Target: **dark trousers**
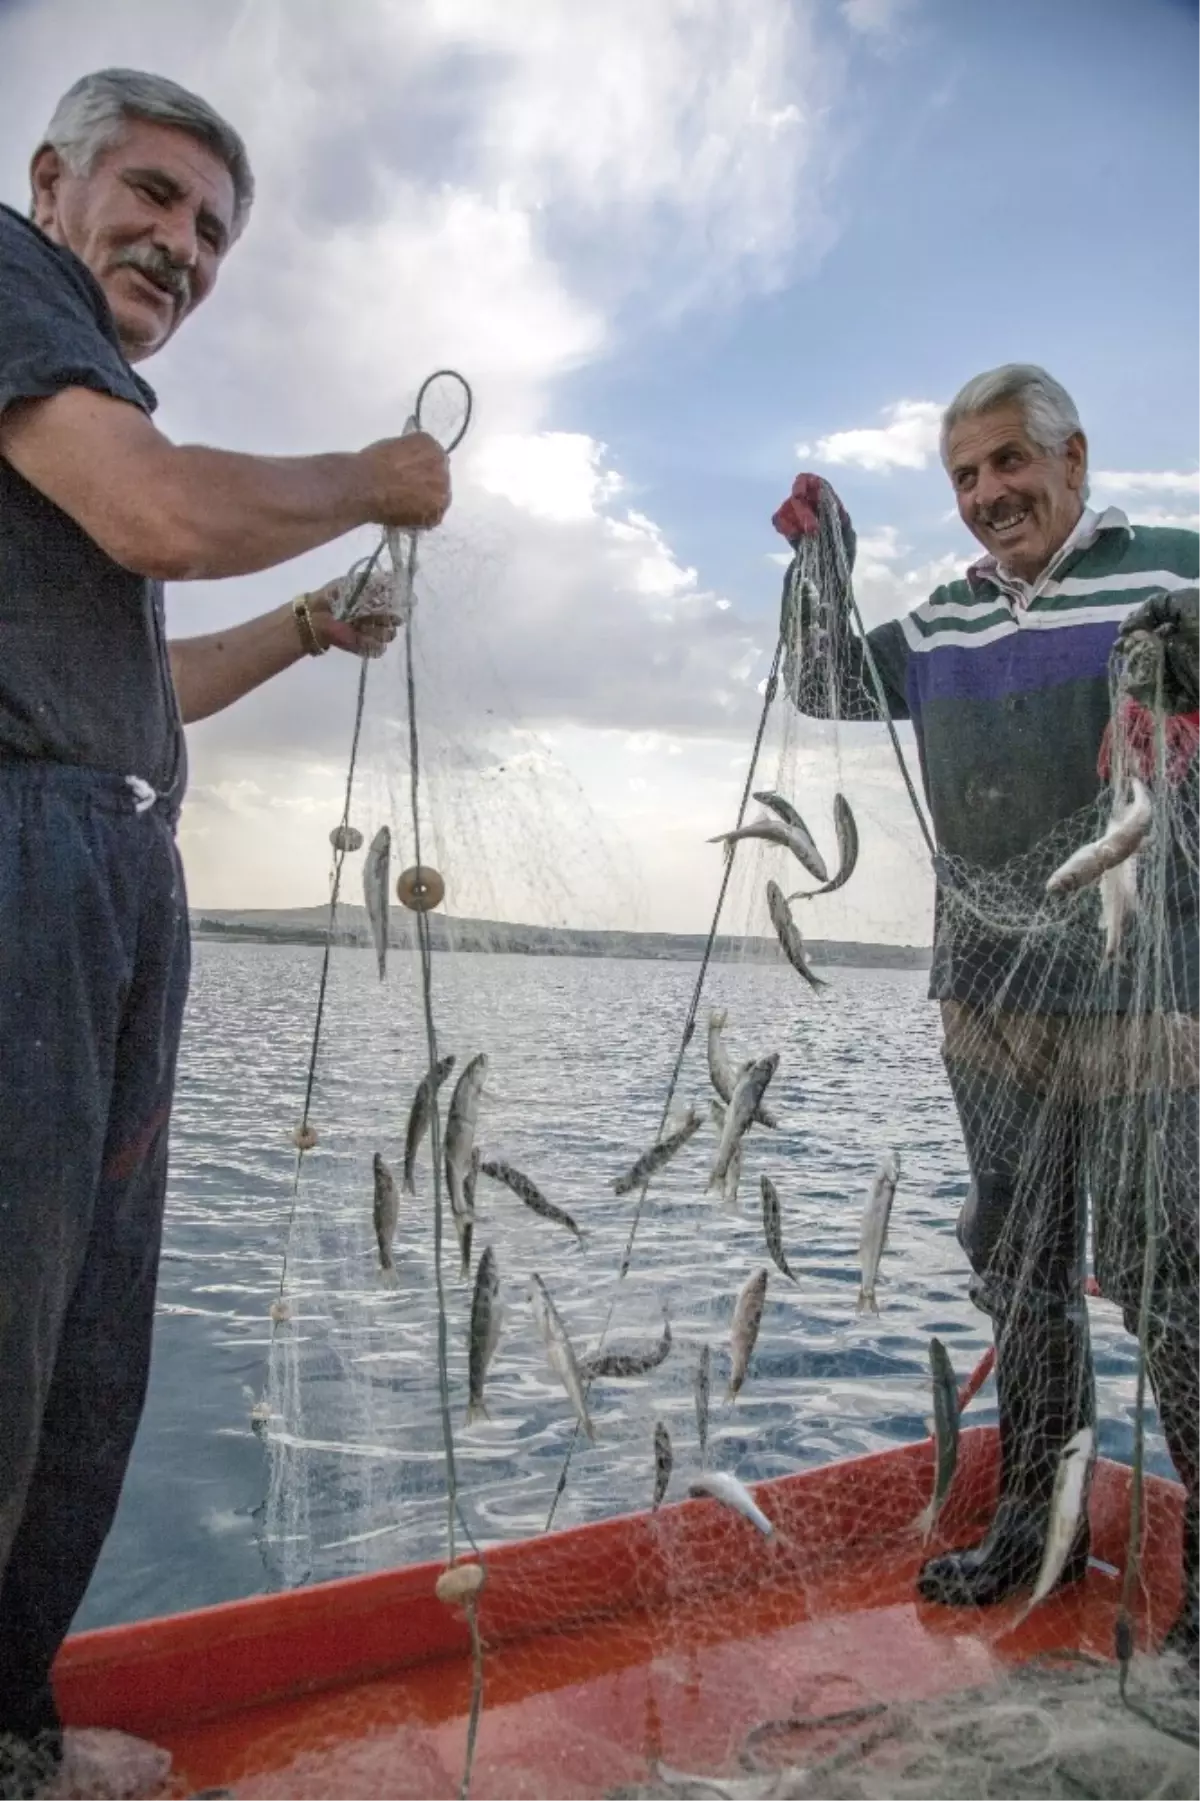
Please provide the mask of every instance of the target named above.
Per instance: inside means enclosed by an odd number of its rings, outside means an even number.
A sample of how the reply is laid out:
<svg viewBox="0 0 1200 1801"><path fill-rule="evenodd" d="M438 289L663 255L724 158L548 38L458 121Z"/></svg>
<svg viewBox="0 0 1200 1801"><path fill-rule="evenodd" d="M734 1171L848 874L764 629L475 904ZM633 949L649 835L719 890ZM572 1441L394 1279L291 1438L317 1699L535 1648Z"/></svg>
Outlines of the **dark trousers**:
<svg viewBox="0 0 1200 1801"><path fill-rule="evenodd" d="M158 803L140 813L123 779L61 765L0 765L0 1731L26 1738L57 1729L50 1668L87 1588L115 1512L145 1397L166 1176L168 1126L190 958L185 888L171 820Z"/></svg>
<svg viewBox="0 0 1200 1801"><path fill-rule="evenodd" d="M1102 1293L1121 1307L1127 1330L1137 1332L1146 1260L1148 1196L1151 1240L1147 1365L1172 1458L1194 1506L1197 1489L1198 1317L1198 1210L1197 1022L1189 1016L1074 1018L993 1012L945 1002L943 1055L962 1125L972 1180L957 1232L973 1268L971 1298L994 1318L1002 1409L1007 1386L1030 1416L1013 1436L1014 1453L1042 1466L1034 1481L1040 1490L1053 1478L1051 1461L1074 1430L1092 1418L1092 1377L1083 1294L1088 1197L1092 1204L1096 1275Z"/></svg>

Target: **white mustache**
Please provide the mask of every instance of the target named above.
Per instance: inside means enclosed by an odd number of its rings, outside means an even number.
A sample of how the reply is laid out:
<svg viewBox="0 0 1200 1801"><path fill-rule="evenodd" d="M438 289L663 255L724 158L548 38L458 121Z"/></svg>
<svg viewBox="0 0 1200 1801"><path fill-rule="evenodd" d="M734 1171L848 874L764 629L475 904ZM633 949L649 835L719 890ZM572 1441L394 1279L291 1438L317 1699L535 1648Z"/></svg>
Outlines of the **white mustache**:
<svg viewBox="0 0 1200 1801"><path fill-rule="evenodd" d="M166 286L178 303L184 303L190 298L191 279L187 270L160 256L149 255L131 250L119 254L115 260L117 267L127 266L133 268L160 286Z"/></svg>

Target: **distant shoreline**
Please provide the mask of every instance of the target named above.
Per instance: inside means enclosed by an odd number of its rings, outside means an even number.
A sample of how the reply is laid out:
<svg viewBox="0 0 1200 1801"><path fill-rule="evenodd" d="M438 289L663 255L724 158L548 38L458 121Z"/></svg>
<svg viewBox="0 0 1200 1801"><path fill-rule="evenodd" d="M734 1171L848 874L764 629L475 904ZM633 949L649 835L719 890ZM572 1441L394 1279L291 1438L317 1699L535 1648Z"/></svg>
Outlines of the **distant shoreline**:
<svg viewBox="0 0 1200 1801"><path fill-rule="evenodd" d="M707 942L706 935L540 927L485 920L455 919L436 913L430 915L432 949L521 955L698 962ZM312 907L280 910L197 910L191 914L192 934L197 940L322 946L326 941L327 909ZM931 962L929 947L807 939L810 960L817 965L927 969ZM713 960L775 963L783 958L774 938L725 936L715 940ZM334 942L342 948L366 948L370 940L364 908L348 904L340 908ZM393 908L389 923L389 945L398 950L408 949L414 940L408 916Z"/></svg>

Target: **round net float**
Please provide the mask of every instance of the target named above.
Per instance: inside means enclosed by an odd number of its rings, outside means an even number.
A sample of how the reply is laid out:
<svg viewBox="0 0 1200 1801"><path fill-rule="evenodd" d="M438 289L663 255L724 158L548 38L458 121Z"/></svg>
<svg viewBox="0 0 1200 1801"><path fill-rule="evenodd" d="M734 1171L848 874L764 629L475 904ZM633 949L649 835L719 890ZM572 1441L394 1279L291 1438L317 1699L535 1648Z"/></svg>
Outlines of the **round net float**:
<svg viewBox="0 0 1200 1801"><path fill-rule="evenodd" d="M252 1429L258 1432L264 1431L269 1423L270 1417L270 1403L264 1399L255 1403L251 1410L250 1421Z"/></svg>
<svg viewBox="0 0 1200 1801"><path fill-rule="evenodd" d="M485 1570L481 1564L460 1564L446 1568L439 1577L435 1586L435 1592L438 1599L447 1605L464 1604L476 1598L485 1583Z"/></svg>
<svg viewBox="0 0 1200 1801"><path fill-rule="evenodd" d="M311 1125L301 1124L294 1129L292 1136L296 1148L302 1152L306 1152L315 1148L318 1142L318 1134Z"/></svg>
<svg viewBox="0 0 1200 1801"><path fill-rule="evenodd" d="M339 825L330 832L330 842L335 851L348 852L357 852L363 845L363 834L357 828L347 825Z"/></svg>
<svg viewBox="0 0 1200 1801"><path fill-rule="evenodd" d="M270 1319L276 1324L285 1323L291 1319L290 1307L287 1301L278 1297L271 1305L269 1311Z"/></svg>
<svg viewBox="0 0 1200 1801"><path fill-rule="evenodd" d="M407 909L424 912L437 907L444 897L445 887L443 879L437 870L427 866L414 866L404 871L397 879L396 890L398 899Z"/></svg>

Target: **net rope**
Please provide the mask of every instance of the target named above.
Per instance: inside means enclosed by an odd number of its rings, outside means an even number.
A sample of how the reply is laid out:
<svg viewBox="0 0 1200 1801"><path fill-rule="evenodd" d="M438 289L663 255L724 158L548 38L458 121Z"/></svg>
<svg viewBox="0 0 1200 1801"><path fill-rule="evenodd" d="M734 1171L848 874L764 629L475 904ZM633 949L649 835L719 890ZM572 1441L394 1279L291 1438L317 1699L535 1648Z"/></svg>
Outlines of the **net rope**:
<svg viewBox="0 0 1200 1801"><path fill-rule="evenodd" d="M899 1698L881 1670L859 1670L848 1704L782 1706L751 1658L745 1672L718 1658L723 1595L746 1580L781 1633L796 1594L824 1592L819 1546L779 1542L755 1562L753 1527L730 1516L698 1548L666 1506L631 1586L645 1607L650 1681L687 1688L690 1663L712 1658L716 1696L744 1721L735 1745L707 1738L699 1706L690 1717L712 1774L683 1775L660 1750L650 1694L640 1779L623 1748L581 1719L571 1757L612 1766L606 1789L563 1767L556 1779L508 1746L495 1775L478 1745L505 1743L505 1703L487 1700L497 1739L484 1738L483 1674L536 1654L485 1644L472 1598L464 1605L471 1654L464 1751L453 1792L526 1796L863 1797L1087 1794L1108 1765L1151 1768L1156 1787L1094 1791L1184 1797L1195 1717L1148 1661L1131 1684L1132 1653L1149 1645L1148 1466L1165 1466L1150 1420L1150 1390L1171 1348L1196 1343L1184 1197L1200 1176L1200 1061L1186 923L1200 907L1200 792L1163 712L1162 683L1128 732L1129 668L1114 656L1110 769L1097 795L987 869L933 849L932 835L853 592L846 543L833 508L822 508L820 531L796 548L750 753L717 824L741 831L766 766L777 797L836 791L863 824L863 869L938 873L933 980L941 993L944 1060L966 1144L972 1188L1001 1185L1008 1205L970 1285L1019 1405L1013 1458L1054 1478L1068 1436L1098 1424L1088 1363L1087 1228L1102 1292L1123 1311L1135 1339L1132 1404L1098 1423L1129 1429L1130 1505L1108 1627L1119 1662L1027 1670L998 1661L953 1698ZM867 1145L822 1058L846 1059L845 1091L869 1077L829 1024L829 1006L783 963L764 905L767 872L798 888L794 922L886 919L891 892L852 878L831 898L779 845L751 837L729 844L694 971L651 994L638 1018L637 1079L606 1091L623 1133L607 1135L614 1167L627 1148L660 1144L696 1071L704 996L734 1008L738 1051L772 1043L767 983L797 1021L769 1104L792 1119L780 1130L755 1118L745 1142L784 1190L784 1271L765 1223L752 1234L737 1188L697 1198L697 1161L673 1160L633 1183L627 1220L588 1192L598 1125L586 1094L567 1123L533 1117L537 1093L521 1078L520 1021L507 1021L479 951L506 947L501 907L490 925L418 911L410 921L420 1065L429 1089L432 1255L401 1294L362 1292L362 1197L352 1151L327 1146L385 1142L369 1108L391 1083L358 1097L336 1070L348 1037L387 1034L389 1016L335 972L343 851L336 856L301 1127L325 1108L310 1208L296 1208L309 1153L298 1151L279 1297L302 1297L271 1329L268 1531L287 1583L374 1566L393 1533L459 1566L462 1541L484 1569L496 1540L546 1533L572 1506L579 1521L615 1511L605 1485L640 1458L648 1490L650 1425L689 1435L694 1359L755 1267L769 1272L768 1307L799 1272L794 1314L818 1375L845 1355L851 1309L807 1303L804 1284L847 1257L830 1208L885 1147L904 1147L895 1219L935 1235L948 1183L921 1209L921 1124L907 1115L905 1019L871 1044L880 1066ZM592 1261L555 1262L550 1282L571 1340L589 1339L581 1397L602 1412L609 1462L598 1462L564 1396L515 1359L503 1376L499 1422L465 1429L456 1422L467 1299L448 1270L441 1049L494 1041L507 1024L517 1034L496 1110L495 1147L536 1172L543 1134L555 1145L555 1193L590 1227ZM413 613L405 622L401 730L375 747L383 778L354 779L371 727L362 667L343 815L394 801L418 869L489 823L476 797L452 819L446 749L428 749L450 714L434 677L437 651ZM794 1351L783 1334L762 1339L736 1410L728 1400L712 1469L756 1477L798 1468L771 1385ZM1056 889L1049 879L1126 805L1136 775L1152 810L1115 925L1112 885ZM866 1317L849 1378L830 1378L822 1423L810 1421L802 1463L846 1452L833 1430L856 1385L877 1409L893 1345ZM428 1296L439 1459L422 1430L396 1435L389 1410L415 1355L389 1338L404 1307L421 1330ZM911 1361L887 1437L863 1435L863 1449L921 1437L929 1382ZM439 580L436 536L386 542L398 581ZM927 1341L966 1278L958 1253L929 1278L936 1300L907 1321ZM341 1458L327 1513L346 1515L346 1531L319 1543L308 1463ZM664 1290L665 1352L613 1346L618 1317L643 1318ZM605 1633L603 1604L580 1577L580 1614L551 1659ZM542 1264L542 1231L515 1204L501 1251ZM414 1723L407 1795L441 1796L423 1730ZM893 1545L892 1512L856 1523L858 1547ZM1034 1400L1047 1367L1057 1370L1055 1444ZM477 1472L506 1470L518 1503L502 1516ZM880 1304L903 1327L906 1315L887 1253ZM650 1062L669 1072L654 1107L641 1095ZM814 1144L829 1156L830 1176L801 1180ZM576 1596L565 1550L553 1593ZM553 896L569 889L554 841ZM300 1316L307 1294L322 1299L317 1325ZM529 1594L532 1636L545 1597ZM965 1408L986 1366L960 1389ZM718 1140L697 1137L710 1164Z"/></svg>

